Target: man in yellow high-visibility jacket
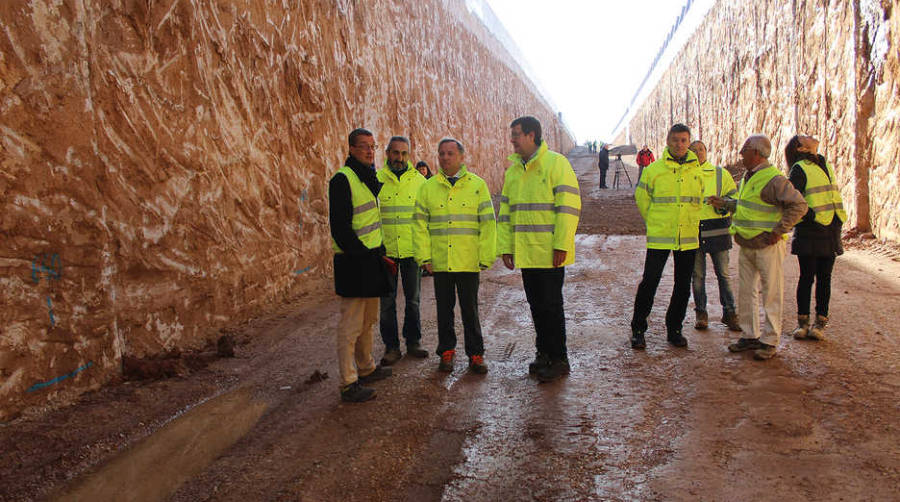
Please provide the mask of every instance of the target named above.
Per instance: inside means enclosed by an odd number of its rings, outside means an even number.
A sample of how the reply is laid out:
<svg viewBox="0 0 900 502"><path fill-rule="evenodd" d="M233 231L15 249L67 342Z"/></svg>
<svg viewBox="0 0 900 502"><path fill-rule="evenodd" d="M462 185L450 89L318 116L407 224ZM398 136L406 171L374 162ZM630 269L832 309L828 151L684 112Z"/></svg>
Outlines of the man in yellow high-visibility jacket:
<svg viewBox="0 0 900 502"><path fill-rule="evenodd" d="M421 186L416 201L414 244L416 261L433 274L438 327L438 344L437 353L441 358L438 370L448 372L453 370L457 340L455 335L453 310L458 296L464 329L464 348L469 360L469 370L482 375L488 371L484 359L484 344L478 312L479 271L489 268L496 259L496 224L488 187L484 180L469 171L463 163L464 147L457 139L445 138L438 144L440 171Z"/></svg>
<svg viewBox="0 0 900 502"><path fill-rule="evenodd" d="M739 321L737 316L729 269L729 251L732 247L732 240L729 230L731 221L730 214L724 210L719 210L708 204L703 204L700 215L700 246L696 253L692 282L692 289L695 307L695 329L702 330L708 328L708 320L706 286L706 255L710 257L717 280L720 303L723 310L722 322L733 331L740 331ZM707 146L700 140L692 142L689 149L697 155L704 187L704 198L711 196L731 197L738 190L731 174L723 168L712 165L707 159Z"/></svg>
<svg viewBox="0 0 900 502"><path fill-rule="evenodd" d="M697 156L688 149L691 135L688 127L682 124L674 124L667 135L667 145L659 159L644 169L635 191L635 200L647 229L647 247L643 275L636 294L631 325L632 333L631 344L634 349L644 349L647 318L650 314L658 285L670 252L674 255L674 285L665 320L668 342L677 347L685 347L688 343L682 333L682 326L691 291L691 279L696 251L699 246L699 218L703 195L703 186Z"/></svg>
<svg viewBox="0 0 900 502"><path fill-rule="evenodd" d="M743 164L747 170L740 184L736 200L713 196L708 199L713 206L734 212L731 229L735 242L741 246L739 257L739 289L738 312L744 336L727 348L733 352L754 350L754 359L766 360L776 355L782 327L785 241L788 233L807 211L807 204L802 195L778 169L769 163L768 158L771 152L771 143L766 136L758 134L748 137L740 151ZM758 316L760 283L765 314L765 331L761 334Z"/></svg>
<svg viewBox="0 0 900 502"><path fill-rule="evenodd" d="M507 158L512 162L505 173L498 219L498 247L506 267L511 270L518 266L522 271L523 286L530 308L536 333L536 358L529 366L529 372L545 383L569 373L564 307L562 290L565 276L565 265L573 264L575 256L574 238L580 215L581 203L579 187L576 176L568 160L557 152L550 151L542 138L541 124L535 117L523 116L511 122L511 140L515 153Z"/></svg>
<svg viewBox="0 0 900 502"><path fill-rule="evenodd" d="M391 369L377 366L372 355L373 337L372 329L378 317L379 298L387 292L388 285L383 264L384 250L379 209L376 200L381 187L374 168L375 143L373 134L365 129L356 129L349 134L350 155L329 183L329 220L334 256L334 279L336 292L340 297L340 319L337 330L337 345L342 401L361 402L374 398L375 390L362 385L391 376Z"/></svg>
<svg viewBox="0 0 900 502"><path fill-rule="evenodd" d="M389 276L390 292L381 298L380 319L380 332L386 351L380 363L384 366L394 365L402 356L399 339L396 302L398 278L402 281L405 303L402 333L405 340L408 355L421 358L427 357L428 352L420 347L421 325L419 308L421 269L415 262L413 246L413 220L416 196L425 179L409 162L409 140L402 136L395 136L390 139L386 152L385 166L377 171L378 179L383 185L378 197L380 208L386 255L398 265L398 276Z"/></svg>

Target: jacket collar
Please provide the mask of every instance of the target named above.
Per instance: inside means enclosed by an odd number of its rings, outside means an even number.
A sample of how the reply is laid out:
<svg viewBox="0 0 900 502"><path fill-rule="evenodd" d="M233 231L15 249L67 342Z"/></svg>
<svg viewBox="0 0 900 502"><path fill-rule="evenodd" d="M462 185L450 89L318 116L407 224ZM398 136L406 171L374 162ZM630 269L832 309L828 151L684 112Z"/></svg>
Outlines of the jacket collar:
<svg viewBox="0 0 900 502"><path fill-rule="evenodd" d="M461 164L459 171L455 174L458 179L457 183L459 183L463 178L467 176L468 172L466 164ZM452 186L448 180L446 175L440 167L438 170L439 177L442 183L446 184L448 186Z"/></svg>
<svg viewBox="0 0 900 502"><path fill-rule="evenodd" d="M689 150L687 152L685 159L683 163L676 160L670 153L668 147L665 147L662 155L663 159L667 162L671 161L682 166L689 165L698 165L698 160L695 153Z"/></svg>
<svg viewBox="0 0 900 502"><path fill-rule="evenodd" d="M700 167L704 172L711 172L715 171L716 167L717 166L713 166L708 160L701 164Z"/></svg>
<svg viewBox="0 0 900 502"><path fill-rule="evenodd" d="M545 141L542 141L541 144L531 158L524 162L519 154L515 153L507 157L507 159L517 165L524 165L526 166L535 162L548 151L548 147Z"/></svg>
<svg viewBox="0 0 900 502"><path fill-rule="evenodd" d="M407 169L403 172L399 178L396 175L390 167L386 158L381 169L379 169L379 172L383 171L381 177L386 177L391 180L399 181L400 179L408 177L415 174L419 174L409 160L407 163Z"/></svg>

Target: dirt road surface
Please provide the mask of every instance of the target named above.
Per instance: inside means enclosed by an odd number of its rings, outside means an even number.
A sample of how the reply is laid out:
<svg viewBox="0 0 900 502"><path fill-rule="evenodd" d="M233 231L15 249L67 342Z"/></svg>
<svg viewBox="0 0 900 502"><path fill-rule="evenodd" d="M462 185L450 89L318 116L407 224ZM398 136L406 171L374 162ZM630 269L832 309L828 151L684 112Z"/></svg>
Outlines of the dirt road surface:
<svg viewBox="0 0 900 502"><path fill-rule="evenodd" d="M461 360L451 375L436 372L437 358L401 360L390 379L377 383L378 399L364 404L340 403L333 330L338 320L337 303L327 283L320 298L308 297L236 330L237 358L219 360L184 377L116 384L85 396L72 406L28 415L0 427L0 500L346 501L651 500L900 500L900 376L897 322L900 317L900 262L854 249L837 260L828 341L802 342L783 335L778 357L764 363L727 352L726 344L737 337L720 324L713 273L708 273L712 325L706 332L694 332L691 312L685 322L688 350L666 345L662 314L671 291L671 260L658 293L645 352L632 351L627 342L632 304L644 257L642 227L628 188L599 191L593 157L577 149L571 157L581 184L585 204L575 264L567 268L565 291L571 375L561 381L540 385L526 373L534 351L532 325L519 274L497 266L482 274L480 301L490 372L484 376L468 374ZM437 346L432 279L423 279L422 311L425 347ZM786 257L785 333L793 327L796 260ZM311 378L315 371L328 374L328 379Z"/></svg>

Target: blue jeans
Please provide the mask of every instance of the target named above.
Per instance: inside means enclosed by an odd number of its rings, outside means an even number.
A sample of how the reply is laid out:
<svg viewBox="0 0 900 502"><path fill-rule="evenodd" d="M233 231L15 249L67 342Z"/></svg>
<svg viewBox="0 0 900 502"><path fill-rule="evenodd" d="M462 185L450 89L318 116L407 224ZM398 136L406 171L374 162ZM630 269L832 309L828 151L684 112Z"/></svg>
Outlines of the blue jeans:
<svg viewBox="0 0 900 502"><path fill-rule="evenodd" d="M420 286L421 270L413 258L395 259L398 266L398 274L401 280L405 299L405 307L403 327L403 335L407 345L418 344L421 338L420 301ZM380 333L384 344L387 350L399 349L399 343L396 299L398 287L398 276L393 276L389 281L390 289L389 293L380 299Z"/></svg>
<svg viewBox="0 0 900 502"><path fill-rule="evenodd" d="M736 312L734 296L730 286L729 263L729 249L717 252L709 253L717 279L720 301L723 308L723 314ZM692 279L692 289L696 312L707 312L707 297L705 288L706 274L706 259L707 253L697 249Z"/></svg>

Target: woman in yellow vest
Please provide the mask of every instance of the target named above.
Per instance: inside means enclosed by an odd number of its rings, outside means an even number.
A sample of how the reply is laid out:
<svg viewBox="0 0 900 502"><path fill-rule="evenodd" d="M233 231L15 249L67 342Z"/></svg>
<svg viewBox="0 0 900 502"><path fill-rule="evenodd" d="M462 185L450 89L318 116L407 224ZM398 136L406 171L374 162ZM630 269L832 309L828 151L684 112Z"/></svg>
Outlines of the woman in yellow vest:
<svg viewBox="0 0 900 502"><path fill-rule="evenodd" d="M785 147L785 159L791 168L789 178L794 187L803 194L809 209L801 221L795 226L791 252L798 257L800 272L796 293L798 318L798 327L792 332L795 339L824 340L824 331L828 321L831 284L831 276L836 256L843 254L841 239L842 224L847 219L833 169L822 155L817 154L818 141L808 136L794 136ZM810 327L810 306L812 285L815 281L816 287L815 323Z"/></svg>

